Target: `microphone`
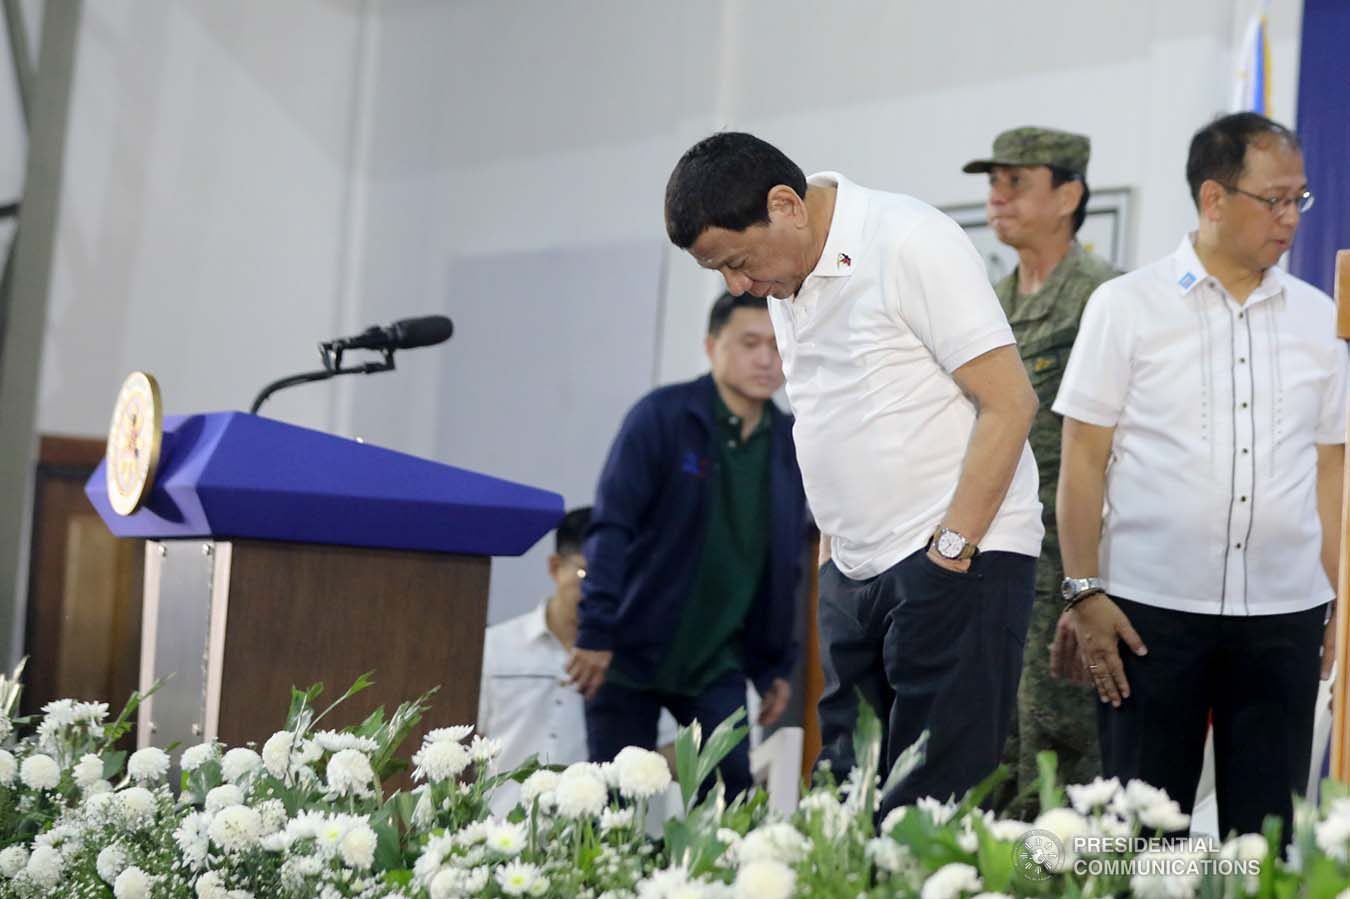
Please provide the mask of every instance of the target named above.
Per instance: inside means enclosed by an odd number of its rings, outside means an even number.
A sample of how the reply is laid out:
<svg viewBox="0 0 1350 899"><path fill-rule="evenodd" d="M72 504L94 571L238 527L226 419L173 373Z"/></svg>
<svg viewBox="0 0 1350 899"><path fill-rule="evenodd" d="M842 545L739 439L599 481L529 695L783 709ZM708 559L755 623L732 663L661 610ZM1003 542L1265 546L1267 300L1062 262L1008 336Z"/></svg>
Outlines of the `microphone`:
<svg viewBox="0 0 1350 899"><path fill-rule="evenodd" d="M325 343L324 347L335 350L356 349L389 350L410 349L439 344L449 339L453 333L452 319L442 315L433 315L399 320L386 327L372 326L357 336L335 339Z"/></svg>

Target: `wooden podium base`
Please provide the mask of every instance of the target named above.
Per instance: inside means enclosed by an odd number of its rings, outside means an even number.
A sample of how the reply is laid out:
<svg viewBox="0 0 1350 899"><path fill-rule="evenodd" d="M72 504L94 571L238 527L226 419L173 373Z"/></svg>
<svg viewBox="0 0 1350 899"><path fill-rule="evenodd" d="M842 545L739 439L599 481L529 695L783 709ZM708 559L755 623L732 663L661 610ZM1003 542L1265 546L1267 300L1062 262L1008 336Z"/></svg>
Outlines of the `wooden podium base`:
<svg viewBox="0 0 1350 899"><path fill-rule="evenodd" d="M326 729L359 722L379 705L390 714L399 703L440 685L429 711L401 754L411 754L427 729L476 721L489 577L489 558L372 549L253 541L182 541L147 542L141 673L142 691L157 679L169 679L139 711L139 745L191 745L213 737L233 746L260 744L284 725L291 688L325 684L323 706L337 698L361 673L373 670L374 686L348 702L319 726Z"/></svg>

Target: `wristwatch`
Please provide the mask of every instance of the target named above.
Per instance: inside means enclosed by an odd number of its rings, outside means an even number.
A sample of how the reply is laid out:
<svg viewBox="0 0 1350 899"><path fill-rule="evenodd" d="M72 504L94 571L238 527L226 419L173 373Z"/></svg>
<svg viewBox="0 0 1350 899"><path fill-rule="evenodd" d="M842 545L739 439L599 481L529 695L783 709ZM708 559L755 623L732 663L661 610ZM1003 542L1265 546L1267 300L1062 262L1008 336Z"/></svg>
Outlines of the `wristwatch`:
<svg viewBox="0 0 1350 899"><path fill-rule="evenodd" d="M973 558L978 552L978 547L958 532L942 526L938 526L930 540L930 544L942 558L952 561L968 560Z"/></svg>
<svg viewBox="0 0 1350 899"><path fill-rule="evenodd" d="M1099 577L1078 578L1064 577L1061 586L1061 593L1063 600L1067 603L1073 603L1078 599L1094 592L1104 592L1104 586L1102 581Z"/></svg>

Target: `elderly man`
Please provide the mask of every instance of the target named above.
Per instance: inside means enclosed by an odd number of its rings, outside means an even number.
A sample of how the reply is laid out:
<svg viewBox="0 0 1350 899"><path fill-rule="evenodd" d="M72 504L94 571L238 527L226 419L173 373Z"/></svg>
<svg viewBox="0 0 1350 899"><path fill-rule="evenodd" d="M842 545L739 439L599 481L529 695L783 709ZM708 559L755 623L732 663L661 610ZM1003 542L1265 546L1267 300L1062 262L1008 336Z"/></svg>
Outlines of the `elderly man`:
<svg viewBox="0 0 1350 899"><path fill-rule="evenodd" d="M1100 756L1095 725L1094 693L1086 686L1050 677L1049 651L1062 609L1062 568L1055 516L1055 493L1059 475L1061 421L1051 410L1087 299L1099 285L1117 274L1110 264L1086 250L1075 238L1085 219L1089 194L1086 177L1091 145L1086 136L1039 127L1019 127L997 135L990 158L970 162L962 169L968 173L987 173L989 188L986 210L989 224L1000 241L1018 251L1018 266L994 287L1011 325L1023 362L1041 403L1029 439L1039 468L1040 492L1046 536L1037 569L1036 590L1014 720L1004 756L1014 773L1002 797L1013 813L1033 818L1039 809L1039 793L1032 788L1039 775L1037 753L1055 751L1062 780L1085 784L1100 774Z"/></svg>
<svg viewBox="0 0 1350 899"><path fill-rule="evenodd" d="M1261 831L1266 815L1279 815L1290 838L1291 794L1305 790L1319 668L1325 677L1332 660L1331 630L1326 624L1336 576L1346 413L1347 351L1334 334L1334 306L1323 293L1276 267L1311 204L1298 138L1284 127L1251 112L1222 117L1195 133L1185 170L1200 222L1170 256L1099 287L1088 304L1054 409L1065 416L1059 507L1070 633L1055 647L1057 668L1077 660L1101 697L1099 720L1105 774L1161 786L1189 813L1200 775L1208 719L1212 714L1220 833Z"/></svg>
<svg viewBox="0 0 1350 899"><path fill-rule="evenodd" d="M930 735L924 763L884 799L884 809L925 796L959 795L997 767L1013 706L1043 530L1035 466L1026 438L1038 404L978 254L960 227L932 207L908 196L869 190L829 171L809 178L777 148L747 133L721 133L699 142L682 156L668 181L665 210L668 235L703 267L721 273L731 293L767 296L796 422L794 434L806 492L829 559L821 571L819 625L826 684L820 707L825 758L848 768L860 693L887 724L883 758L890 764L926 730Z"/></svg>

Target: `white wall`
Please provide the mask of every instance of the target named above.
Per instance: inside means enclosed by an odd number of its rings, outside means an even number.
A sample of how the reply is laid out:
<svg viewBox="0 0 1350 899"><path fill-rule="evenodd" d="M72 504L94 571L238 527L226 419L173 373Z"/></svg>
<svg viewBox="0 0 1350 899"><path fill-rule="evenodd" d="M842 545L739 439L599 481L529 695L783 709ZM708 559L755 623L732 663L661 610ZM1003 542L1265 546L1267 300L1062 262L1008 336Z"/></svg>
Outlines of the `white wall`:
<svg viewBox="0 0 1350 899"><path fill-rule="evenodd" d="M314 362L314 340L407 315L446 311L476 325L442 348L403 355L398 373L279 395L271 415L560 490L570 505L589 502L605 446L625 405L654 383L691 376L704 368L700 337L717 280L669 250L650 278L610 275L602 260L628 248L664 242L660 199L669 170L686 146L719 127L744 128L776 142L806 169L835 168L866 185L908 192L941 206L981 200L982 179L959 173L1006 126L1043 123L1092 135L1094 186L1135 188L1134 262L1167 253L1194 220L1182 175L1188 136L1229 101L1235 44L1257 0L1022 0L835 0L694 0L682 3L530 0L296 0L278 4L104 0L85 6L41 407L42 429L99 434L118 380L133 367L158 373L171 411L243 407L263 381ZM536 313L532 328L513 327L508 293L548 304L557 285L517 281L540 255L598 262L569 281L568 300L588 323L622 307L624 327L596 334L568 327L570 316ZM558 436L533 454L514 445L497 460L456 439L453 425L465 390L475 391L473 426L509 436L524 407L536 427ZM1293 120L1300 2L1273 0L1271 8L1276 116ZM545 588L540 550L494 566L494 620L537 600ZM561 402L537 386L569 361L584 367L597 353L617 361L603 390ZM467 267L478 271L471 296L455 276ZM495 260L504 290L486 290Z"/></svg>

